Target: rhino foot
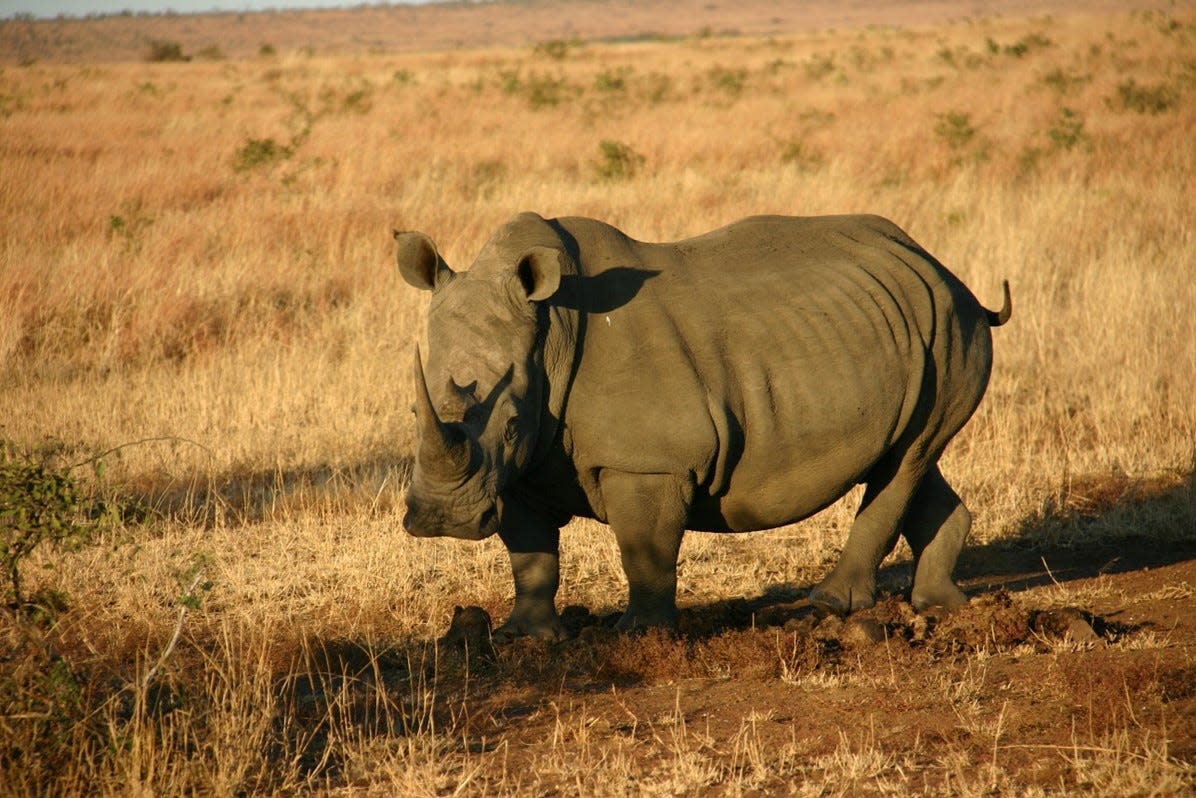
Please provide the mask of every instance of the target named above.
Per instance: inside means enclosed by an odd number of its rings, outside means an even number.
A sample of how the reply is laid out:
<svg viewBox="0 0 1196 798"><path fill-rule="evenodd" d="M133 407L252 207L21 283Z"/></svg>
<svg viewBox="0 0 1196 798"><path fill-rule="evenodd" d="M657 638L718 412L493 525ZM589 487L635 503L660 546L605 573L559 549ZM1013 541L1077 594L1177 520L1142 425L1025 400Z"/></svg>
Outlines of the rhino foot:
<svg viewBox="0 0 1196 798"><path fill-rule="evenodd" d="M518 618L513 614L509 619L492 632L492 641L498 644L510 642L517 638L529 636L552 642L564 640L567 636L566 631L559 618L555 615L551 618L534 620L527 618Z"/></svg>
<svg viewBox="0 0 1196 798"><path fill-rule="evenodd" d="M875 605L874 589L870 584L852 583L835 578L833 574L811 589L808 597L810 602L838 615L845 616L855 611L869 608Z"/></svg>
<svg viewBox="0 0 1196 798"><path fill-rule="evenodd" d="M934 607L941 607L948 610L953 610L968 603L968 597L953 582L947 581L942 584L935 585L931 587L915 586L911 593L911 603L918 612Z"/></svg>

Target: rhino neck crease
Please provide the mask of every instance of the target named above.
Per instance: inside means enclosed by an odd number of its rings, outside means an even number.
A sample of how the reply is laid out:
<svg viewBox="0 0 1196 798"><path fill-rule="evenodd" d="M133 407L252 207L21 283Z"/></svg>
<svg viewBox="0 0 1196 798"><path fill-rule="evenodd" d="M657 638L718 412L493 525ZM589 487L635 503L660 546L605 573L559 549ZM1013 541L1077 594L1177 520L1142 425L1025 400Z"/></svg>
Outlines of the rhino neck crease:
<svg viewBox="0 0 1196 798"><path fill-rule="evenodd" d="M574 308L585 305L570 301L567 307L550 299L542 310L540 333L537 338L543 372L543 384L541 414L536 445L526 470L531 473L548 463L554 450L562 445L562 434L568 397L579 364L581 351L580 342L584 331L585 315ZM574 291L582 291L578 281L572 283ZM570 274L577 274L570 263Z"/></svg>

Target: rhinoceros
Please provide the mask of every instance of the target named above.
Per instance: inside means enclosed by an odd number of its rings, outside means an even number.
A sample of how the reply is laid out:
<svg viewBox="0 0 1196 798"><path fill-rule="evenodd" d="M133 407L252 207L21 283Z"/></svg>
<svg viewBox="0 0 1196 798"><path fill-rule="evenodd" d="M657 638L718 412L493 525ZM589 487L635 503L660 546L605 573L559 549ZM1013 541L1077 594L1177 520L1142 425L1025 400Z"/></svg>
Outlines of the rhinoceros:
<svg viewBox="0 0 1196 798"><path fill-rule="evenodd" d="M692 239L645 244L598 220L521 213L498 228L467 271L453 271L428 235L396 231L398 270L409 285L432 293L428 310L426 366L416 344L414 372L418 444L403 524L410 535L482 539L497 533L508 550L514 581L514 606L495 636L558 638L564 631L554 603L559 583L559 529L574 516L596 518L612 527L629 587L629 601L617 627L676 626L676 564L684 530L751 532L782 526L817 513L860 483L866 488L836 566L810 593L810 600L842 614L874 604L877 567L903 534L915 555L911 600L917 608L958 606L968 600L951 578L972 517L937 467L941 452L978 406L991 375L991 329L1010 318L1009 284L1000 313L986 310L964 284L892 222L878 216L750 217Z"/></svg>

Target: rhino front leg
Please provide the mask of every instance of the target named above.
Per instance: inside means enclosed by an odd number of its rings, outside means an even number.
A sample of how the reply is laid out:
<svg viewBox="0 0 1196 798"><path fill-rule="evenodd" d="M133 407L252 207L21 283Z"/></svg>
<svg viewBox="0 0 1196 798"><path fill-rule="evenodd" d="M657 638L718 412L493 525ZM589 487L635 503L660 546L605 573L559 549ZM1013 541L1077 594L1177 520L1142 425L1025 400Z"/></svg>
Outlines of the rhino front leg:
<svg viewBox="0 0 1196 798"><path fill-rule="evenodd" d="M914 554L915 566L911 602L917 610L938 606L953 609L967 602L967 597L953 581L952 574L971 524L971 515L960 498L945 480L936 465L928 472L915 496L904 526L904 533Z"/></svg>
<svg viewBox="0 0 1196 798"><path fill-rule="evenodd" d="M675 601L677 560L693 489L671 474L646 475L604 470L599 478L608 521L616 537L629 587L628 608L616 626L621 631L647 627L676 628L678 614Z"/></svg>
<svg viewBox="0 0 1196 798"><path fill-rule="evenodd" d="M549 640L560 640L566 635L555 606L555 597L559 584L559 528L518 501L506 501L503 506L499 535L508 550L515 587L515 599L513 608L507 620L493 632L493 638L502 641L528 635Z"/></svg>

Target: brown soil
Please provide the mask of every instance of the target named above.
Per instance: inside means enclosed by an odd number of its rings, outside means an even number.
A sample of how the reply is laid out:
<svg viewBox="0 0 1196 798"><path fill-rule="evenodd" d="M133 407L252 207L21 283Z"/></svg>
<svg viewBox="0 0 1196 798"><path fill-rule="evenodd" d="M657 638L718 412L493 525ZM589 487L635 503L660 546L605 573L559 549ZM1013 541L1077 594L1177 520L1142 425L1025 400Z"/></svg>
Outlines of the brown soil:
<svg viewBox="0 0 1196 798"><path fill-rule="evenodd" d="M1196 745L1196 544L1188 540L1168 547L1111 552L973 551L965 572L983 555L988 572L1010 576L964 580L973 601L956 612L916 614L900 595L887 596L875 607L844 619L821 614L787 586L760 597L683 609L680 634L653 632L629 636L613 633L614 617L598 618L582 607L568 607L562 615L573 637L556 645L525 639L492 648L488 642L489 614L480 608L458 608L437 657L413 657L411 648L384 658L383 680L413 682L410 662L423 661L423 679L436 685L435 726L459 742L460 756L502 755L506 774L534 764L555 743L576 751L577 741L561 742L562 730L584 730L594 748L608 749L617 738L641 770L667 766L685 744L728 769L743 766L745 733L762 752L796 751L802 776L771 766L755 784L763 794L787 792L806 782L835 751L882 752L897 766L916 771L924 788L951 792L962 784L1092 790L1094 785L1076 782L1074 758L1108 752L1118 734L1165 747L1165 758L1191 786ZM842 773L824 773L841 790L870 792L868 784L851 784ZM352 664L351 646L334 655L333 671ZM1121 752L1131 763L1143 753Z"/></svg>
<svg viewBox="0 0 1196 798"><path fill-rule="evenodd" d="M378 656L354 645L330 646L317 671L375 673L394 692L434 684L435 700L401 720L405 728L434 728L456 742L452 755L471 763L471 787L511 789L511 773L533 773L553 750L572 763L592 750L604 762L619 755L633 760L628 772L655 773L696 761L720 774L707 784L739 792L751 755L768 761L747 781L763 795L808 790L820 779L839 795L916 790L952 795L1041 789L1092 794L1182 794L1196 786L1196 532L1191 526L1192 477L1133 481L1115 475L1074 480L1015 537L966 548L956 573L972 601L954 612L916 613L903 597L909 562L886 566L879 581L889 592L872 608L844 619L821 612L804 599L808 584L772 584L758 596L682 608L679 632L614 633L615 615L600 617L580 605L562 610L569 639L555 644L525 638L497 646L490 643L491 617L509 608L457 607L438 644L411 642ZM850 770L868 759L900 775L885 782Z"/></svg>

